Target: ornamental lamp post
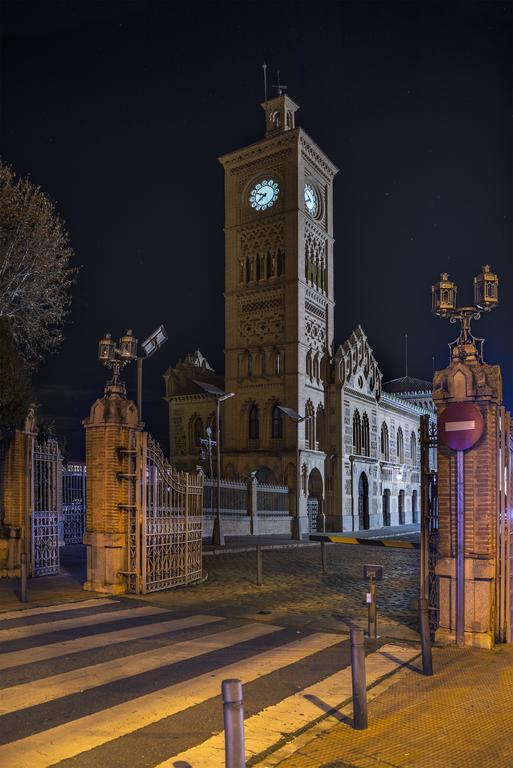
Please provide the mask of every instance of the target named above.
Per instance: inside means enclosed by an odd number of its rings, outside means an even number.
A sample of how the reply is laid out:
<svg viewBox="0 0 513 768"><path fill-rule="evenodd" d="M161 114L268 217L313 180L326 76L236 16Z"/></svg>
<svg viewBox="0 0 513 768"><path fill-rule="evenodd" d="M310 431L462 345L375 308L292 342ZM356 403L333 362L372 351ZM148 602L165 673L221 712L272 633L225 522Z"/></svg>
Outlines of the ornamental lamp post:
<svg viewBox="0 0 513 768"><path fill-rule="evenodd" d="M448 319L452 323L460 322L461 326L458 338L449 344L452 361L471 362L482 361L484 339L478 339L471 334L471 321L479 319L482 312L489 312L498 305L498 276L492 272L489 265L483 265L481 274L474 278L474 306L456 307L457 287L447 273L442 273L439 282L432 286L432 311L434 315L444 319Z"/></svg>
<svg viewBox="0 0 513 768"><path fill-rule="evenodd" d="M296 514L293 523L294 523L293 538L299 540L301 539L301 534L299 517L300 513L300 487L301 483L300 460L299 433L299 424L311 418L310 416L301 416L298 412L291 408L286 406L278 405L279 410L292 421L296 424Z"/></svg>
<svg viewBox="0 0 513 768"><path fill-rule="evenodd" d="M193 383L200 387L204 391L215 399L216 403L216 438L217 458L216 499L216 513L212 535L212 544L220 546L225 544L220 511L220 499L221 455L220 432L220 403L236 395L233 393L227 393L215 386L211 384L192 379Z"/></svg>

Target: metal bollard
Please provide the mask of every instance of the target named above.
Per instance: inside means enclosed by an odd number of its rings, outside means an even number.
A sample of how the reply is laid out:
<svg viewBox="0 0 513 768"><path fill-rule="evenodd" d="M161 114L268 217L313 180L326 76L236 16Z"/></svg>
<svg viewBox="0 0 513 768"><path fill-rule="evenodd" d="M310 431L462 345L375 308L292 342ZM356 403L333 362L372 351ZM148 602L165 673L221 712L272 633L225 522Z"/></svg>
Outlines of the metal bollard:
<svg viewBox="0 0 513 768"><path fill-rule="evenodd" d="M367 593L368 615L368 637L375 639L378 637L377 630L377 606L376 602L377 594L377 587L376 582L372 577L369 583L369 592Z"/></svg>
<svg viewBox="0 0 513 768"><path fill-rule="evenodd" d="M20 598L22 603L28 602L27 593L27 557L26 553L21 553L21 560L20 571L21 581Z"/></svg>
<svg viewBox="0 0 513 768"><path fill-rule="evenodd" d="M257 544L256 547L257 571L257 585L262 587L263 581L263 573L262 552L261 545Z"/></svg>
<svg viewBox="0 0 513 768"><path fill-rule="evenodd" d="M225 768L245 768L244 718L242 684L240 680L236 679L227 679L222 682L223 713L225 737Z"/></svg>
<svg viewBox="0 0 513 768"><path fill-rule="evenodd" d="M326 551L326 543L323 541L321 541L321 569L323 573L327 573Z"/></svg>
<svg viewBox="0 0 513 768"><path fill-rule="evenodd" d="M350 629L352 686L353 698L353 725L355 729L362 730L368 728L367 705L367 691L366 686L365 663L364 634L362 629Z"/></svg>
<svg viewBox="0 0 513 768"><path fill-rule="evenodd" d="M425 598L419 598L419 605L420 633L422 653L422 666L423 674L427 676L433 675L432 653L429 620L429 615L428 600Z"/></svg>

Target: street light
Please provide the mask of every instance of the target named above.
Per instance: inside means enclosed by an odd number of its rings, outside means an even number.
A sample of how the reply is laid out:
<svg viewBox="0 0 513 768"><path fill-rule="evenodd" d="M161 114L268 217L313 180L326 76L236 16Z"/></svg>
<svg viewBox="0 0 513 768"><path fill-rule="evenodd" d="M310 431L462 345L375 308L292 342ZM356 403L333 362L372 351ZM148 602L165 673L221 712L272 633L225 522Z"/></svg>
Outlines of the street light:
<svg viewBox="0 0 513 768"><path fill-rule="evenodd" d="M152 356L168 339L167 333L163 325L160 325L150 336L141 343L141 346L145 354L145 357L137 356L137 405L139 420L142 421L142 365L144 360Z"/></svg>
<svg viewBox="0 0 513 768"><path fill-rule="evenodd" d="M479 319L482 312L489 312L498 305L498 276L493 273L488 265L483 265L481 274L474 278L474 306L456 307L457 287L447 273L442 273L439 282L432 286L432 313L441 318L448 319L452 324L460 320L461 326L460 333L457 339L449 344L453 361L469 361L482 360L482 351L484 339L475 338L472 334L470 329L471 321ZM480 342L480 350L477 349L476 342Z"/></svg>
<svg viewBox="0 0 513 768"><path fill-rule="evenodd" d="M117 347L109 332L99 341L98 360L113 370L113 376L111 381L107 383L105 394L111 394L115 393L125 396L126 392L124 385L119 378L121 369L135 359L137 363L137 383L136 396L139 420L142 418L142 361L153 354L164 344L168 337L163 325L160 325L141 345L146 357L138 356L137 351L138 341L130 328L121 338Z"/></svg>
<svg viewBox="0 0 513 768"><path fill-rule="evenodd" d="M217 472L216 495L216 516L214 522L212 537L212 544L217 545L224 545L224 534L222 528L220 509L220 487L221 465L220 428L220 403L234 396L236 393L227 393L210 383L193 380L193 382L216 400L216 432L217 454Z"/></svg>
<svg viewBox="0 0 513 768"><path fill-rule="evenodd" d="M300 459L299 436L299 423L300 423L312 417L308 416L302 416L295 410L287 406L277 405L277 408L292 421L296 423L296 514L294 520L293 538L300 540L301 536L299 521L300 507Z"/></svg>

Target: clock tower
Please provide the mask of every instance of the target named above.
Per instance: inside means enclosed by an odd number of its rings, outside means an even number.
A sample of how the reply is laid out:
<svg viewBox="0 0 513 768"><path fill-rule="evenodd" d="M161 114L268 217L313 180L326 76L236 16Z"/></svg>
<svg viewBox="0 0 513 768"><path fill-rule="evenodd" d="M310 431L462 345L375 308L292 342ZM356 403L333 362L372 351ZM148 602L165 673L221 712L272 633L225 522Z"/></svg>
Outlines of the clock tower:
<svg viewBox="0 0 513 768"><path fill-rule="evenodd" d="M237 395L224 403L223 454L224 476L257 474L257 479L266 483L287 483L291 491L291 511L296 517L295 535L308 533L307 509L325 513L327 495L325 466L331 443L327 426L327 390L333 343L333 234L332 183L337 169L315 142L294 122L298 105L283 92L262 104L265 114L265 139L219 158L225 170L225 389ZM278 404L293 410L306 419L297 424L282 413Z"/></svg>

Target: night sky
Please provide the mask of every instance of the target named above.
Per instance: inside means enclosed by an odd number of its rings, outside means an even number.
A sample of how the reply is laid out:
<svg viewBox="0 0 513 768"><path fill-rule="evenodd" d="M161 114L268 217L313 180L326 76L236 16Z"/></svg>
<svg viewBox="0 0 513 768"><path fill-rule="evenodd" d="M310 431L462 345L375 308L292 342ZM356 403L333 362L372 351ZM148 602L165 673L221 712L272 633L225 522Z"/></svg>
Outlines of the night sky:
<svg viewBox="0 0 513 768"><path fill-rule="evenodd" d="M199 347L216 370L223 371L224 204L223 172L216 157L264 137L262 62L267 61L273 81L277 67L300 109L296 119L340 169L334 186L336 346L361 323L387 380L404 374L404 333L409 333L409 375L431 379L433 354L438 369L448 364L447 343L457 335L456 327L430 316L431 285L446 269L457 282L461 301L473 301L472 279L488 261L499 274L501 306L474 326L474 334L486 337L485 360L502 365L506 405L513 408L512 327L512 4L507 2L211 2L44 2L1 2L1 155L20 175L27 175L58 203L81 269L74 289L73 312L62 350L39 368L34 382L41 413L55 419L58 435L67 438L70 457L83 456L82 420L102 391L108 372L97 363L97 340L108 330L117 337L129 326L141 340L163 321L170 337L166 347L145 365L144 418L153 434L167 447L167 416L162 375L167 366ZM133 395L135 366L124 377Z"/></svg>

